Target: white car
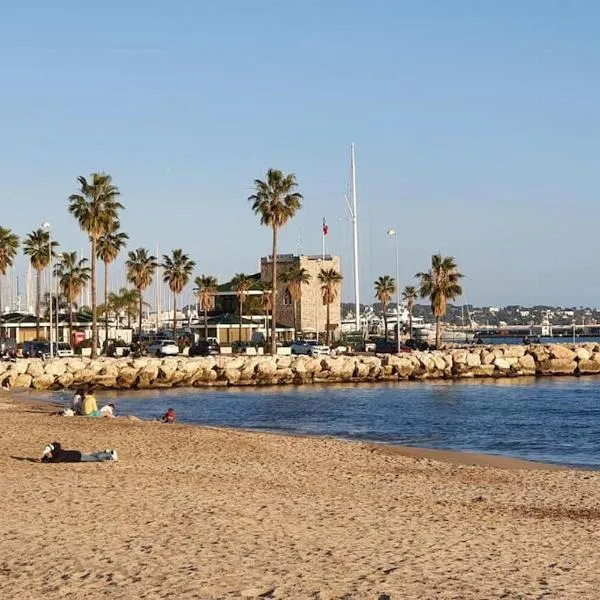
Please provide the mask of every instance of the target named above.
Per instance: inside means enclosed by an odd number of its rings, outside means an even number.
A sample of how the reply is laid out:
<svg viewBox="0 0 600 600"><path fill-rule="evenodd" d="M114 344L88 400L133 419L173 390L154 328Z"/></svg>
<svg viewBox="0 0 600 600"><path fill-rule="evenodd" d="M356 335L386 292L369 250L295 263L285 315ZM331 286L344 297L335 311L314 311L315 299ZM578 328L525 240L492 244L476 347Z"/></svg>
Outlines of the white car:
<svg viewBox="0 0 600 600"><path fill-rule="evenodd" d="M74 351L70 344L66 342L55 342L53 344L54 352L55 356L60 357L70 357L74 356Z"/></svg>
<svg viewBox="0 0 600 600"><path fill-rule="evenodd" d="M315 340L296 340L291 345L291 354L300 355L316 356L329 355L330 353L330 348L326 345L321 345Z"/></svg>
<svg viewBox="0 0 600 600"><path fill-rule="evenodd" d="M148 355L160 357L167 356L175 356L179 354L179 349L176 343L172 340L158 340L150 344L146 347L146 351Z"/></svg>

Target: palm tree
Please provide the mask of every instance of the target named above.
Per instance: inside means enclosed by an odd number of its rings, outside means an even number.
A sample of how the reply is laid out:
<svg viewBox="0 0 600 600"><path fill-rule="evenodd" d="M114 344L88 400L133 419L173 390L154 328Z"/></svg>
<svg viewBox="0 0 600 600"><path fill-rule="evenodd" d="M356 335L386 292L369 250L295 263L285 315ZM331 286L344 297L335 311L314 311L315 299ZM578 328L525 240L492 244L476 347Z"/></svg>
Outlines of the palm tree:
<svg viewBox="0 0 600 600"><path fill-rule="evenodd" d="M97 239L97 257L104 262L104 293L105 315L105 348L108 349L108 345L106 341L108 338L108 330L109 312L108 308L109 268L109 264L115 260L125 245L127 240L129 239L127 234L119 231L120 224L118 220L111 222L110 227Z"/></svg>
<svg viewBox="0 0 600 600"><path fill-rule="evenodd" d="M326 344L329 345L330 337L330 306L335 300L337 296L340 283L343 279L342 275L333 268L327 269L322 268L318 275L319 282L321 283L321 291L323 303L326 305Z"/></svg>
<svg viewBox="0 0 600 600"><path fill-rule="evenodd" d="M396 283L394 278L388 275L384 275L379 277L374 283L375 287L375 295L379 302L381 302L382 306L384 320L385 336L386 342L388 339L387 314L387 306L396 291ZM399 315L397 315L397 327L399 327Z"/></svg>
<svg viewBox="0 0 600 600"><path fill-rule="evenodd" d="M241 336L243 312L243 305L248 295L248 291L254 282L250 277L243 273L236 273L231 281L232 285L232 289L236 294L239 304L239 329L238 340L242 342Z"/></svg>
<svg viewBox="0 0 600 600"><path fill-rule="evenodd" d="M412 312L417 298L418 298L418 293L415 286L406 286L402 294L402 298L406 303L409 314L409 335L412 340L413 332L412 322L413 316Z"/></svg>
<svg viewBox="0 0 600 600"><path fill-rule="evenodd" d="M416 277L420 279L419 293L422 298L428 297L431 303L431 307L436 320L436 348L440 346L440 320L446 313L448 301L454 299L462 294L462 288L459 282L463 275L458 272L454 257L443 257L439 252L431 256L431 267L429 271L417 273Z"/></svg>
<svg viewBox="0 0 600 600"><path fill-rule="evenodd" d="M311 276L309 272L298 264L296 264L286 271L282 272L281 277L283 283L285 283L287 291L289 292L292 302L293 309L294 339L297 337L297 306L302 296L302 285L310 284Z"/></svg>
<svg viewBox="0 0 600 600"><path fill-rule="evenodd" d="M155 270L158 265L156 257L149 254L148 250L140 247L135 250L128 253L128 260L126 261L127 275L127 281L133 284L139 295L139 316L138 339L141 335L142 329L143 291L151 285Z"/></svg>
<svg viewBox="0 0 600 600"><path fill-rule="evenodd" d="M163 274L163 282L168 283L173 295L173 339L177 342L176 331L176 299L178 294L180 294L188 283L196 263L188 257L190 256L183 253L182 249L176 249L172 251L171 256L167 255L163 255L162 269L164 269Z"/></svg>
<svg viewBox="0 0 600 600"><path fill-rule="evenodd" d="M140 299L140 292L136 289L122 287L116 292L111 292L109 295L109 306L118 313L124 312L127 317L127 326L131 329L131 319L138 316L138 307ZM147 306L148 304L142 301L142 304Z"/></svg>
<svg viewBox="0 0 600 600"><path fill-rule="evenodd" d="M278 232L298 211L301 207L302 195L294 191L297 186L295 174L284 175L280 170L269 169L265 181L257 179L254 182L256 192L247 199L252 202L252 209L260 218L260 223L272 228L272 294L271 353L275 355L276 351L277 265L278 241Z"/></svg>
<svg viewBox="0 0 600 600"><path fill-rule="evenodd" d="M120 193L118 187L113 184L111 176L104 173L92 173L89 182L82 176L78 177L80 192L69 197L69 211L77 220L81 229L87 233L91 241L91 277L92 343L91 355L94 359L97 355L98 334L97 329L97 294L96 290L97 280L96 262L98 254L97 247L99 238L111 229L118 216L118 211L123 208L118 199Z"/></svg>
<svg viewBox="0 0 600 600"><path fill-rule="evenodd" d="M55 241L50 241L50 233L39 227L38 229L28 234L24 241L24 253L29 257L31 265L36 271L36 339L39 339L40 331L40 313L41 291L41 273L49 264L51 259L50 255L56 256L55 249L59 244Z"/></svg>
<svg viewBox="0 0 600 600"><path fill-rule="evenodd" d="M204 314L204 336L206 340L208 337L208 323L207 314L208 310L212 309L214 300L214 295L217 289L218 280L214 277L209 275L202 275L195 278L194 282L196 295Z"/></svg>
<svg viewBox="0 0 600 600"><path fill-rule="evenodd" d="M0 227L0 276L5 276L8 269L13 266L14 259L17 253L19 244L19 237L8 228ZM1 277L0 278L0 324L1 322L3 313L2 306L2 296ZM0 333L5 334L1 330L0 328Z"/></svg>
<svg viewBox="0 0 600 600"><path fill-rule="evenodd" d="M77 252L64 252L59 255L59 259L54 268L54 274L58 279L60 287L68 303L69 313L69 338L72 344L73 336L73 309L75 301L90 278L90 269L87 265L87 258L77 259Z"/></svg>

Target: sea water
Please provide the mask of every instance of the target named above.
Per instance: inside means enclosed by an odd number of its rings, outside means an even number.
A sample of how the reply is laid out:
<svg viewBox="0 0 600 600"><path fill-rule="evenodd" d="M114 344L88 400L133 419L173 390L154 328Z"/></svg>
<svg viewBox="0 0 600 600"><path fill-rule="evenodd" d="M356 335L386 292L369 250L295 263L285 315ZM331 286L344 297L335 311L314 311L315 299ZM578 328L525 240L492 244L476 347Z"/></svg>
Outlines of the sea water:
<svg viewBox="0 0 600 600"><path fill-rule="evenodd" d="M389 384L323 385L181 389L97 393L98 403L115 402L119 415L134 415L143 419L151 419L161 415L172 405L180 422L297 434L317 435L412 446L493 454L559 464L600 468L600 377L593 377L522 378L455 381L412 381ZM70 392L55 392L52 400L68 401Z"/></svg>

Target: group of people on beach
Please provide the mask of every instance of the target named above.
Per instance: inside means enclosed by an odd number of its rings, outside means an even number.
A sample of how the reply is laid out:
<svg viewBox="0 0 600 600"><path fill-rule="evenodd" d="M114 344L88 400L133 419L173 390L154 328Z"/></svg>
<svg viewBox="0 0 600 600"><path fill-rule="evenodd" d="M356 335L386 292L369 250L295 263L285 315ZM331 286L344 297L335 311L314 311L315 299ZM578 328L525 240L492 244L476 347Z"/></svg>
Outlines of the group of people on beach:
<svg viewBox="0 0 600 600"><path fill-rule="evenodd" d="M116 412L115 405L112 403L105 405L98 409L96 399L94 395L94 390L91 386L86 388L79 388L76 390L71 402L70 411L72 411L73 415L78 415L92 417L114 417Z"/></svg>

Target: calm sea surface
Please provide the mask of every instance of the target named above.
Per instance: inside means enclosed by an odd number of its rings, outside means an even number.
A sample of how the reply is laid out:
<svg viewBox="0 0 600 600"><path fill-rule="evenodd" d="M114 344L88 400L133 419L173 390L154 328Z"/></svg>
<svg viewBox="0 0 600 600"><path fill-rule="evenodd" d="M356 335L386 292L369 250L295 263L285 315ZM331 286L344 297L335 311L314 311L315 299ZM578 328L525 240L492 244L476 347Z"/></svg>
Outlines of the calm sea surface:
<svg viewBox="0 0 600 600"><path fill-rule="evenodd" d="M422 447L458 450L501 455L553 463L600 468L600 377L528 378L459 382L407 382L391 384L252 388L176 389L172 390L97 393L98 403L115 402L118 413L150 419L160 415L170 406L174 407L181 422L298 434L320 435ZM67 402L71 397L64 392L55 392L51 399Z"/></svg>

